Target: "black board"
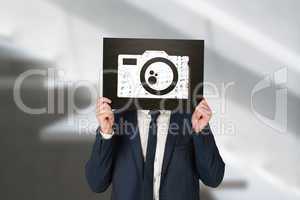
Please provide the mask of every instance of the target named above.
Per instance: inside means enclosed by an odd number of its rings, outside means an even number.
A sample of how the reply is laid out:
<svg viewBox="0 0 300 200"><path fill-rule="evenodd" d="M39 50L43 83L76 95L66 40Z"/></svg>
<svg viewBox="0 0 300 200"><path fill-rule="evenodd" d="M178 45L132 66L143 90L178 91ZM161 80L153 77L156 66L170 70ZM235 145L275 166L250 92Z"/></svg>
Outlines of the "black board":
<svg viewBox="0 0 300 200"><path fill-rule="evenodd" d="M203 89L202 85L203 81L204 45L204 40L189 40L167 39L149 39L127 38L103 38L103 84L102 86L103 96L112 99L112 108L117 111L121 111L129 109L143 109L152 110L163 109L167 110L191 112L203 94ZM120 61L118 62L119 55L145 55L144 53L149 50L153 52L156 51L162 51L171 56L188 56L188 66L189 70L188 85L188 98L167 98L135 97L120 97L120 93L118 96L118 72L118 68L120 71ZM123 64L133 66L128 71L134 70L138 64L136 59L129 58L127 59L123 59ZM119 77L119 81L124 81L123 79ZM139 75L135 79L140 80ZM130 78L128 82L131 82L132 78ZM173 81L175 78L173 74Z"/></svg>

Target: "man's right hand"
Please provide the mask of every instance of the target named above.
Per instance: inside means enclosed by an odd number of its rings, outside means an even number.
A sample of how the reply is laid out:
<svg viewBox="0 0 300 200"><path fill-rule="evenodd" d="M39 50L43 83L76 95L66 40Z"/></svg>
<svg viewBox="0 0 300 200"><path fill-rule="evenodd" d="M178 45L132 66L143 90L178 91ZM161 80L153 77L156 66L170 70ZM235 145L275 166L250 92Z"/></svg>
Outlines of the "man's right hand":
<svg viewBox="0 0 300 200"><path fill-rule="evenodd" d="M114 119L114 115L113 113L110 105L112 101L108 98L104 97L100 97L99 99L98 97L96 108L96 114L97 120L99 124L101 132L105 134L112 134L113 130Z"/></svg>

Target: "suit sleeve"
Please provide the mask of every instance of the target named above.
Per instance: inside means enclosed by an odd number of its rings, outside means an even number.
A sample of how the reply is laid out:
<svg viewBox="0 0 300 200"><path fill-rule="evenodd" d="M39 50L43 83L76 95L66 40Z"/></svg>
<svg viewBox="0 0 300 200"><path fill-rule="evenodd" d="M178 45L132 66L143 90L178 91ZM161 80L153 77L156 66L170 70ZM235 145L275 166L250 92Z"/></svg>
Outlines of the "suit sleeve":
<svg viewBox="0 0 300 200"><path fill-rule="evenodd" d="M110 138L112 139L107 139L103 138L103 137L99 131L99 127L96 132L96 139L93 146L92 151L90 158L87 162L85 168L85 172L88 184L93 192L97 192L98 193L103 192L108 188L111 183L112 177L113 155L114 144L115 142L115 137Z"/></svg>
<svg viewBox="0 0 300 200"><path fill-rule="evenodd" d="M216 187L222 182L224 175L225 168L225 164L222 159L219 153L218 149L216 145L215 140L209 125L207 125L202 131L201 133L193 133L194 154L195 158L195 162L198 175L201 181L206 185L212 187Z"/></svg>

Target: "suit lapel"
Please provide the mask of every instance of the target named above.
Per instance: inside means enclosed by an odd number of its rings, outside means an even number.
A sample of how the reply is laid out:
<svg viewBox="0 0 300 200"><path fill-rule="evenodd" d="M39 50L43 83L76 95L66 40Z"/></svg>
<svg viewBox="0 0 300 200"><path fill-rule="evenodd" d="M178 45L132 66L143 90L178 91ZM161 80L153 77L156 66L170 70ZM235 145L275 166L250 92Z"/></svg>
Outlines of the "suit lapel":
<svg viewBox="0 0 300 200"><path fill-rule="evenodd" d="M171 127L173 123L176 123L178 127L179 123L178 122L178 116L176 113L172 113L170 117L170 123L169 125L167 138L164 155L163 161L162 172L162 176L163 178L166 173L167 169L172 156L173 152L177 137L178 133L178 129L177 131L172 131Z"/></svg>
<svg viewBox="0 0 300 200"><path fill-rule="evenodd" d="M138 127L137 116L137 111L128 111L126 115L125 120L127 121L128 125L125 130L127 131L126 135L128 135L128 140L129 138L132 153L138 170L141 178L143 177L143 168L144 162L141 145L140 135ZM175 123L179 126L179 117L177 113L172 113L170 117L170 121L165 149L162 168L162 174L163 178L166 173L170 160L171 160L178 133L179 130L172 132L171 127L173 123Z"/></svg>
<svg viewBox="0 0 300 200"><path fill-rule="evenodd" d="M139 172L139 173L142 179L143 175L143 164L144 160L143 158L141 144L139 130L137 120L137 111L129 111L127 114L127 116L125 118L128 124L128 128L126 128L128 137L135 162Z"/></svg>

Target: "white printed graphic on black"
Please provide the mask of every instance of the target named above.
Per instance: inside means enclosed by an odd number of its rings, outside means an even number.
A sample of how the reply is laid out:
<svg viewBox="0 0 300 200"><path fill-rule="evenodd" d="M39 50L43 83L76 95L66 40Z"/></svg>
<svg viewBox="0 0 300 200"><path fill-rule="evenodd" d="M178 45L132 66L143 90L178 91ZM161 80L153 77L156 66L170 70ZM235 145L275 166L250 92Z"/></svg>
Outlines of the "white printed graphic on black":
<svg viewBox="0 0 300 200"><path fill-rule="evenodd" d="M188 99L189 83L189 68L188 64L189 60L188 56L169 55L163 51L149 51L144 52L142 55L136 55L122 54L118 55L118 84L117 95L118 97L135 98L157 98L180 99Z"/></svg>

